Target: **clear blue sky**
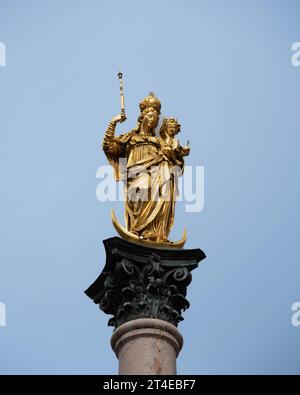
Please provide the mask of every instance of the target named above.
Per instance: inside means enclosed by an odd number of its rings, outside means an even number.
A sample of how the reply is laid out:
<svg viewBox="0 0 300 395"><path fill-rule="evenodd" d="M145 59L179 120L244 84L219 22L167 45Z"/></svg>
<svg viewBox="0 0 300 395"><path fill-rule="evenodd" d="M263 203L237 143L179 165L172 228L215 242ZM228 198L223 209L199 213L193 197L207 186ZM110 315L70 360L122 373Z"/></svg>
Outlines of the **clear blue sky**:
<svg viewBox="0 0 300 395"><path fill-rule="evenodd" d="M188 231L187 248L202 248L208 257L194 274L188 295L191 305L180 328L186 342L178 361L178 373L300 373L300 327L291 326L291 304L300 299L299 203L300 199L299 116L300 69L291 65L291 45L300 39L300 5L297 0L217 1L167 1L25 0L0 0L0 40L7 46L7 66L0 68L0 174L1 179L0 210L0 301L7 305L7 327L0 327L0 372L26 374L111 374L117 372L117 362L109 344L112 329L106 326L108 318L83 293L104 266L103 239L116 235L110 220L110 208L115 207L121 212L121 203L99 202L96 198L96 169L107 162L100 145L107 123L119 110L117 70L123 70L128 120L117 132L124 132L135 126L139 101L152 90L162 100L162 114L178 117L182 126L181 141L191 140L191 154L186 164L205 166L205 207L201 213L185 213L183 203L178 203L173 238L179 238L184 225Z"/></svg>

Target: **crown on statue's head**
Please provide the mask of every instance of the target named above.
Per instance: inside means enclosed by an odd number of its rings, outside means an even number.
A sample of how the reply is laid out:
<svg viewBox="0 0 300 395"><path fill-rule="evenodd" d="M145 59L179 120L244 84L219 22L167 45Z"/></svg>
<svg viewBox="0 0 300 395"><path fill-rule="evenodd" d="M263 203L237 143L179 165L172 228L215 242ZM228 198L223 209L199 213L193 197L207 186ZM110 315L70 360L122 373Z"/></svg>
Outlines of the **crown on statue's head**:
<svg viewBox="0 0 300 395"><path fill-rule="evenodd" d="M153 92L150 92L148 96L141 101L139 105L140 106L140 110L143 114L144 110L151 108L155 110L159 113L160 113L161 106L161 102L159 100L155 95Z"/></svg>
<svg viewBox="0 0 300 395"><path fill-rule="evenodd" d="M164 118L163 121L164 122L168 124L180 125L177 119L175 118Z"/></svg>
<svg viewBox="0 0 300 395"><path fill-rule="evenodd" d="M176 118L163 118L162 124L161 125L160 130L159 132L162 138L165 138L165 135L167 128L168 125L173 125L175 128L175 132L178 133L179 133L181 129L181 125L180 124Z"/></svg>

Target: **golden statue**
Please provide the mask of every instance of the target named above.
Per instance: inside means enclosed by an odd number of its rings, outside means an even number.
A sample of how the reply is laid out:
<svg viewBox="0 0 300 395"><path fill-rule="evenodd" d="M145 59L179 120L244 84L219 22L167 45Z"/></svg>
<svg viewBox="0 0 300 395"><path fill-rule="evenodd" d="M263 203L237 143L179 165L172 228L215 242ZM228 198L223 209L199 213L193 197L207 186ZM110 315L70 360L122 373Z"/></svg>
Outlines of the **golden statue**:
<svg viewBox="0 0 300 395"><path fill-rule="evenodd" d="M126 120L124 104L122 74L119 73L121 97L121 113L110 121L103 140L103 149L109 162L114 167L116 181L124 180L125 189L125 220L126 228L119 224L112 209L112 218L113 224L120 236L130 241L154 246L182 248L186 240L186 229L180 241L174 242L168 240L169 233L174 222L175 202L178 194L177 179L183 172L184 162L184 156L189 155L189 146L181 147L175 136L180 130L180 125L175 118L164 119L159 132L160 136L157 136L155 131L158 126L161 104L157 97L152 93L140 102L140 114L135 128L124 134L115 137L115 130L117 123L121 123ZM123 157L123 162L119 160Z"/></svg>

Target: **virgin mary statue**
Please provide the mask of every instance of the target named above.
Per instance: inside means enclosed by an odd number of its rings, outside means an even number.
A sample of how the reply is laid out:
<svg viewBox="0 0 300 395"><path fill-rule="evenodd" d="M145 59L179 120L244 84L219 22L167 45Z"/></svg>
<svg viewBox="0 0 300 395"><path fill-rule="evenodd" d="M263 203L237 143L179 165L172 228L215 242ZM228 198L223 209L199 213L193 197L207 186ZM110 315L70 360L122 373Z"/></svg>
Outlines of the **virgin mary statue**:
<svg viewBox="0 0 300 395"><path fill-rule="evenodd" d="M125 219L126 229L120 226L112 210L112 218L115 228L122 237L128 240L145 244L166 246L182 248L186 239L186 231L180 241L172 243L167 239L174 221L174 211L177 192L177 177L183 167L183 156L188 154L182 147L174 145L174 140L170 137L169 145L166 139L156 136L155 130L158 124L161 107L161 102L151 93L139 103L140 113L136 128L122 135L115 136L116 123L122 123L125 119L123 114L115 116L108 125L103 141L103 149L109 162L114 168L116 181L124 181L126 198L125 205ZM164 122L163 126L165 131L168 122Z"/></svg>

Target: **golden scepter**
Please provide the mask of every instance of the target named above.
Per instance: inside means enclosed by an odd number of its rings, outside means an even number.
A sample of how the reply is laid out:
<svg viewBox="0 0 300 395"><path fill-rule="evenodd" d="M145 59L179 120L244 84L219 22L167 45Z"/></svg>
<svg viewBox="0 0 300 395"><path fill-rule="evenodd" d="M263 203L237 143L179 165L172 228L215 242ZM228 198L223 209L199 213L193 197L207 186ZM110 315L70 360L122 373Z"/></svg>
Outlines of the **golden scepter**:
<svg viewBox="0 0 300 395"><path fill-rule="evenodd" d="M121 109L121 113L122 121L120 122L124 122L126 120L125 109L124 93L123 90L123 75L121 71L119 71L118 74L118 76L120 84L120 91Z"/></svg>

